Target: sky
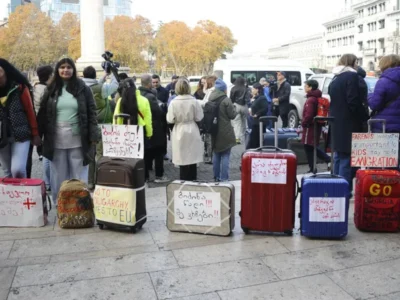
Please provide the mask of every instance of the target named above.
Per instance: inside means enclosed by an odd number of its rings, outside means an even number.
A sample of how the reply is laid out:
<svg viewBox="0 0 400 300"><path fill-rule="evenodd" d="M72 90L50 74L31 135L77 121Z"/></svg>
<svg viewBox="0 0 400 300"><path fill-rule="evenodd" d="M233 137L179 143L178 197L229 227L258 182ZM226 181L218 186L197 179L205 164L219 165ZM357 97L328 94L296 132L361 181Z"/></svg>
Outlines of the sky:
<svg viewBox="0 0 400 300"><path fill-rule="evenodd" d="M246 1L230 0L132 0L132 17L138 14L150 19L155 26L161 21L165 23L174 20L183 21L193 28L199 20L212 20L221 25L229 27L238 43L233 53L266 52L267 48L287 42L294 38L315 34L323 31L322 23L328 21L344 7L344 0L250 0ZM0 20L5 17L8 0L0 0Z"/></svg>

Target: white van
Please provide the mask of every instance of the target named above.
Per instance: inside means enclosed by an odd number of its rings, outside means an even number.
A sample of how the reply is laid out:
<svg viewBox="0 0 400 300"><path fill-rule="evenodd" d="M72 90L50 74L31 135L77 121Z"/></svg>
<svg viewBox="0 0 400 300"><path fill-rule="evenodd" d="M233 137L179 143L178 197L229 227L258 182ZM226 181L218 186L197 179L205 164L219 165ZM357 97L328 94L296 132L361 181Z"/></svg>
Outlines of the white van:
<svg viewBox="0 0 400 300"><path fill-rule="evenodd" d="M276 73L279 71L284 71L287 75L287 81L291 84L292 88L290 103L291 108L289 114L289 127L293 128L297 128L300 122L306 98L303 86L305 81L315 73L300 63L289 60L277 60L255 59L229 59L225 60L219 60L214 63L214 74L224 80L228 85L228 92L232 88L233 84L237 77L241 76L245 78L250 86L257 82L264 77L268 79L273 78L276 80Z"/></svg>

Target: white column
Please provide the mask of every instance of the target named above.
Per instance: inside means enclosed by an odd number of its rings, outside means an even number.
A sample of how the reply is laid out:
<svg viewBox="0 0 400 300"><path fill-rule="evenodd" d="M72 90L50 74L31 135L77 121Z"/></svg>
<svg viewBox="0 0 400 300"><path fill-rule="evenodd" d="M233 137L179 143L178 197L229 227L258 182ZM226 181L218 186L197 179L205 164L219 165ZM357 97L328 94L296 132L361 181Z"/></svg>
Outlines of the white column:
<svg viewBox="0 0 400 300"><path fill-rule="evenodd" d="M91 65L99 71L101 68L101 64L104 60L101 56L104 52L105 48L104 25L104 13L103 8L104 0L80 0L80 16L81 38L81 56L77 61L78 70L81 70L85 67Z"/></svg>

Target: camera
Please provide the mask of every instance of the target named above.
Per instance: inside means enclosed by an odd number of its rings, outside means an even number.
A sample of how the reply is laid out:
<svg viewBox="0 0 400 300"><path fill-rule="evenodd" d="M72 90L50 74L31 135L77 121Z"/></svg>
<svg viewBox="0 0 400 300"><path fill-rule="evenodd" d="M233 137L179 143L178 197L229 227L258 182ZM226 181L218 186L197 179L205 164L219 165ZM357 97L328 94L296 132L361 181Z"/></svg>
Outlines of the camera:
<svg viewBox="0 0 400 300"><path fill-rule="evenodd" d="M278 88L278 84L277 81L269 81L269 88L271 92L276 92Z"/></svg>
<svg viewBox="0 0 400 300"><path fill-rule="evenodd" d="M101 55L106 60L102 63L102 67L107 74L111 73L111 72L118 74L118 69L120 66L120 64L121 63L112 61L113 55L113 53L109 51L107 51Z"/></svg>

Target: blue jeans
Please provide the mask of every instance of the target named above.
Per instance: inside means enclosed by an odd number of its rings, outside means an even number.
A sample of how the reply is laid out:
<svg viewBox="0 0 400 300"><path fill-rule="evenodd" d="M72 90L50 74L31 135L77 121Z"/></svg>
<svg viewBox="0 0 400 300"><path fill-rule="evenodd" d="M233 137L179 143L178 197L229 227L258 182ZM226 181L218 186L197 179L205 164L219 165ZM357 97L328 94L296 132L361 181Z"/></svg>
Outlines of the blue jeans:
<svg viewBox="0 0 400 300"><path fill-rule="evenodd" d="M44 157L43 160L43 168L44 176L43 181L44 179L45 183L47 189L51 186L50 183L51 173L50 164L50 160Z"/></svg>
<svg viewBox="0 0 400 300"><path fill-rule="evenodd" d="M229 181L229 163L231 151L231 149L228 149L227 151L221 152L216 153L215 151L213 154L213 166L214 176L217 181Z"/></svg>
<svg viewBox="0 0 400 300"><path fill-rule="evenodd" d="M353 190L352 183L353 180L351 164L351 154L349 153L339 152L335 152L334 155L334 168L333 170L335 175L338 175L343 177L348 181L349 185L349 189L350 193Z"/></svg>
<svg viewBox="0 0 400 300"><path fill-rule="evenodd" d="M30 141L26 141L24 142L16 142L10 143L6 146L0 150L0 162L6 178L27 178L26 168L30 146Z"/></svg>

